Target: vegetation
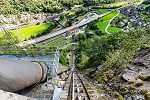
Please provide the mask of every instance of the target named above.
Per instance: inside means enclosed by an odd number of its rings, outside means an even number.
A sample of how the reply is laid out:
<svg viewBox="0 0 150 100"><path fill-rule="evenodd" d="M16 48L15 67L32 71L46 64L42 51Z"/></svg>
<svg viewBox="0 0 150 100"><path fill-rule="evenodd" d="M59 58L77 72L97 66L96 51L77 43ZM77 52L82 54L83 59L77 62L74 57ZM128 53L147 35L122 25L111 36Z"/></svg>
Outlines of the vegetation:
<svg viewBox="0 0 150 100"><path fill-rule="evenodd" d="M58 12L62 10L58 7L57 7L56 3L58 2L54 1L56 2L52 2L48 1L49 2L42 0L2 0L0 3L1 6L2 4L1 8L0 13L5 15L12 14L17 14L21 12L31 12L36 13L43 12L47 13L49 12L53 13L54 12Z"/></svg>
<svg viewBox="0 0 150 100"><path fill-rule="evenodd" d="M139 3L139 4L143 2L145 0L133 0L129 1L123 1L111 3L112 4L107 3L103 5L98 6L101 8L117 8L123 6L127 6L132 4L136 4Z"/></svg>
<svg viewBox="0 0 150 100"><path fill-rule="evenodd" d="M146 2L143 2L143 4L141 8L137 10L141 12L140 18L144 18L144 20L148 21L148 20L150 16L149 14L150 10L150 2L147 0L144 1Z"/></svg>
<svg viewBox="0 0 150 100"><path fill-rule="evenodd" d="M69 66L70 65L70 61L71 59L69 55L69 57L67 56L71 51L72 50L71 46L68 48L64 49L60 51L60 61L59 62L64 66Z"/></svg>
<svg viewBox="0 0 150 100"><path fill-rule="evenodd" d="M42 47L57 47L61 48L70 44L71 43L71 39L68 39L62 36L57 36L51 39L49 39L43 42L37 44L37 46Z"/></svg>
<svg viewBox="0 0 150 100"><path fill-rule="evenodd" d="M98 20L94 21L93 22L89 24L89 28L90 30L94 30L94 31L98 32L98 30L99 30L104 33L109 33L107 32L115 33L122 30L121 29L121 28L114 27L110 27L109 25L114 17L120 12L117 11L115 11L103 17Z"/></svg>
<svg viewBox="0 0 150 100"><path fill-rule="evenodd" d="M122 30L121 28L114 27L110 27L109 25L108 30L110 33L116 33Z"/></svg>
<svg viewBox="0 0 150 100"><path fill-rule="evenodd" d="M67 57L66 53L63 51L62 50L60 54L60 58L59 62L64 66L68 66L69 64L69 62L66 57Z"/></svg>
<svg viewBox="0 0 150 100"><path fill-rule="evenodd" d="M145 86L145 81L150 81L150 76L141 74L134 80L129 80L124 78L129 76L123 76L127 73L122 73L122 69L125 69L132 62L133 56L141 47L150 47L150 26L136 30L128 30L127 26L134 29L135 24L130 21L136 21L135 19L141 17L141 27L146 25L146 21L148 21L149 15L149 5L146 1L142 9L135 9L136 15L134 19L134 14L135 13L128 14L124 11L131 11L135 8L127 7L120 10L114 10L109 14L99 19L93 21L88 24L85 30L85 32L76 36L76 41L78 44L75 51L76 55L76 64L77 68L83 70L85 75L90 75L90 78L97 79L97 86L99 90L102 85L104 92L103 90L104 98L108 95L111 99L116 98L114 99L123 100L127 98L124 96L129 96L135 94L135 91ZM49 54L54 52L59 49L60 58L59 61L63 66L69 66L71 61L71 54L72 50L71 39L67 38L63 35L56 36L54 37L38 43L24 47L19 47L15 45L19 42L26 40L35 38L51 32L52 29L56 27L57 24L61 24L63 28L70 26L75 23L79 21L86 15L90 12L94 10L98 13L102 14L112 10L108 8L115 8L119 7L123 5L129 5L129 3L134 3L139 2L144 0L130 0L126 1L120 0L1 0L0 4L2 5L0 12L7 17L8 14L18 14L23 12L32 13L56 13L62 15L51 22L47 22L41 23L39 22L35 25L29 25L21 27L18 29L12 30L9 32L5 31L5 34L0 36L0 53L3 54ZM143 88L141 93L144 95L147 100L149 100L150 96L149 91L145 88ZM137 67L139 67L140 63L138 62L133 64ZM124 33L121 28L127 29ZM60 14L65 10L67 10L66 13ZM136 93L140 96L140 90ZM120 11L125 13L120 14ZM78 6L72 7L77 4ZM74 9L77 7L78 10ZM0 24L5 24L4 22ZM125 15L129 15L128 17ZM111 33L113 34L106 34ZM93 91L89 92L92 93Z"/></svg>
<svg viewBox="0 0 150 100"><path fill-rule="evenodd" d="M66 27L68 27L72 25L72 23L74 23L80 21L83 17L84 16L88 13L88 10L86 10L80 9L80 10L72 12L69 12L66 16L67 22L65 26Z"/></svg>
<svg viewBox="0 0 150 100"><path fill-rule="evenodd" d="M118 7L123 5L125 5L123 4L128 3L123 0L87 0L89 1L85 0L1 0L0 5L1 5L0 12L0 13L5 15L12 14L19 14L21 12L28 12L37 13L41 12L48 13L53 13L60 12L66 8L69 9L75 5L81 5L81 4L85 6L102 5L104 5L104 6L101 7L110 7L110 6L114 7ZM144 0L132 0L127 2L130 3L131 3L143 1ZM113 4L109 5L111 3L117 3L117 5ZM103 4L108 4L106 5Z"/></svg>
<svg viewBox="0 0 150 100"><path fill-rule="evenodd" d="M109 23L109 21L99 21L97 24L97 26L101 31L105 33L106 31L105 30Z"/></svg>
<svg viewBox="0 0 150 100"><path fill-rule="evenodd" d="M21 28L14 30L11 31L12 34L17 37L19 41L25 40L29 40L27 39L38 37L47 33L51 31L50 30L54 28L56 26L51 22L47 22L45 23L40 23L36 25L31 25L25 26ZM2 32L1 33L2 35Z"/></svg>
<svg viewBox="0 0 150 100"><path fill-rule="evenodd" d="M148 27L144 32L142 32L139 30L131 32L129 34L122 32L115 33L110 35L98 35L94 34L94 36L90 37L85 33L86 34L81 34L78 36L77 37L77 41L79 41L79 45L80 44L76 52L77 58L76 56L77 66L81 69L85 69L99 66L99 65L104 63L106 64L104 68L104 70L112 69L113 70L121 68L124 68L131 60L135 51L137 51L140 47L149 43L149 34L148 34L150 30Z"/></svg>
<svg viewBox="0 0 150 100"><path fill-rule="evenodd" d="M57 46L58 46L62 47L60 46L64 45L65 40L62 44L61 40L63 40L59 37L55 40L56 39L49 41L51 40L48 40L44 42L36 44L30 45L24 47L16 46L17 41L18 43L18 38L13 36L11 34L9 35L5 35L6 38L1 38L0 41L0 54L50 54L56 52ZM60 41L57 41L57 39L59 40L60 38ZM68 41L67 38L66 41Z"/></svg>
<svg viewBox="0 0 150 100"><path fill-rule="evenodd" d="M26 47L21 47L14 45L11 44L11 46L7 45L3 46L1 46L0 50L0 54L14 54L12 55L18 54L22 54L20 55L27 54L25 55L29 54L32 55L36 54L34 55L41 54L39 55L44 54L50 54L55 53L56 49L57 48L52 47L54 48L47 48L49 47L45 48L47 47L44 48L35 46L36 45L29 45Z"/></svg>
<svg viewBox="0 0 150 100"><path fill-rule="evenodd" d="M100 5L101 3L102 7L108 7L106 8L110 7L108 8L115 7L119 7L126 4L131 3L141 2L145 0L133 0L129 1L119 0L88 0L88 2L85 0L83 0L84 5L87 6ZM109 6L110 3L114 3L110 5ZM105 5L104 6L104 4L105 4Z"/></svg>

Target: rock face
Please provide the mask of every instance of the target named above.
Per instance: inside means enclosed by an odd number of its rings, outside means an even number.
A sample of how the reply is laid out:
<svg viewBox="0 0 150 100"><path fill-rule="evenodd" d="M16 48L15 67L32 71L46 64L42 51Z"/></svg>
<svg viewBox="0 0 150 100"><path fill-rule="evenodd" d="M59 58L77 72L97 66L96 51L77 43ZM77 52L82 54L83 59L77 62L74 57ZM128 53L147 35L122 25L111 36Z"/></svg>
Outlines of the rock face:
<svg viewBox="0 0 150 100"><path fill-rule="evenodd" d="M125 69L122 75L122 77L126 82L133 83L136 89L143 90L141 89L146 89L146 91L150 91L150 48L141 48L135 56L134 55L133 63L129 65L128 69Z"/></svg>
<svg viewBox="0 0 150 100"><path fill-rule="evenodd" d="M150 48L143 48L140 50L139 51L134 57L134 63L136 63L141 66L145 66L150 67Z"/></svg>
<svg viewBox="0 0 150 100"><path fill-rule="evenodd" d="M150 100L150 48L141 48L135 55L133 58L133 59L132 63L129 64L126 69L124 69L121 71L120 71L119 75L115 76L115 78L111 80L110 79L109 85L108 87L113 90L118 92L119 93L123 96L124 100Z"/></svg>
<svg viewBox="0 0 150 100"><path fill-rule="evenodd" d="M129 69L124 70L124 72L122 76L124 80L129 81L127 82L135 81L139 79L143 80L144 81L150 81L150 48L142 48L134 57L133 63L130 65L129 64Z"/></svg>

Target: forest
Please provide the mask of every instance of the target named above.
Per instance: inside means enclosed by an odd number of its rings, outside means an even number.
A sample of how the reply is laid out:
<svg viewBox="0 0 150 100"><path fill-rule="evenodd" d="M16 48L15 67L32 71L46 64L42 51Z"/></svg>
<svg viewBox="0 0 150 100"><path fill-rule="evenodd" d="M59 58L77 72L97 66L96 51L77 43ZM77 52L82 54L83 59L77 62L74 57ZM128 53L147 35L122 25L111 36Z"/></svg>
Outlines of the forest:
<svg viewBox="0 0 150 100"><path fill-rule="evenodd" d="M111 66L112 70L125 68L123 67L128 65L127 64L131 61L133 56L137 50L141 47L149 46L150 39L149 38L150 27L147 26L147 27L135 30L128 33L124 32L120 32L116 33L110 35L99 32L99 34L98 35L96 31L94 34L90 34L86 31L85 30L85 34L79 34L76 38L76 42L77 40L79 44L76 51L76 63L79 69L84 69L93 68L98 66L102 64L105 64L105 68L104 70L110 69Z"/></svg>
<svg viewBox="0 0 150 100"><path fill-rule="evenodd" d="M1 0L0 3L1 7L0 9L0 13L4 15L13 14L18 14L22 12L28 12L37 13L41 12L48 13L55 13L59 12L58 13L65 9L70 9L75 5L81 5L86 6L97 5L108 4L118 2L124 2L124 0L48 0L50 1L46 0ZM128 2L141 1L139 0L134 0L130 1L128 0Z"/></svg>

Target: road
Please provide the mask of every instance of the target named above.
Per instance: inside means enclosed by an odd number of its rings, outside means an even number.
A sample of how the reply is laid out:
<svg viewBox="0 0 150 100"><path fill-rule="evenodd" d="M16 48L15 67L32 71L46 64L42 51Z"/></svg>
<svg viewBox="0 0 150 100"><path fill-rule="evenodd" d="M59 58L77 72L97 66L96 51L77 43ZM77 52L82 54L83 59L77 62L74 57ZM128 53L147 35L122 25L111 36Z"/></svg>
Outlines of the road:
<svg viewBox="0 0 150 100"><path fill-rule="evenodd" d="M83 26L91 22L92 21L93 21L106 15L112 12L110 11L111 12L107 12L103 14L99 15L95 14L93 16L89 16L91 17L87 19L89 20L86 20L77 24L74 25L61 30L51 33L48 34L35 39L31 40L21 43L17 44L20 46L24 46L32 44L35 44L43 41L48 39L62 34L70 30Z"/></svg>

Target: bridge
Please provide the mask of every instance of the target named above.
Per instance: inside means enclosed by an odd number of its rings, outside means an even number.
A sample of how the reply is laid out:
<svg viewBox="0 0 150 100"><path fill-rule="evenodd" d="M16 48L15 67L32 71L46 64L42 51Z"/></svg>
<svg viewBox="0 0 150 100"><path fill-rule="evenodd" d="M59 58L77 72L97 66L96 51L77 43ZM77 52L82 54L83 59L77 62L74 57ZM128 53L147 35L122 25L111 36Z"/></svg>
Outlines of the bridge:
<svg viewBox="0 0 150 100"><path fill-rule="evenodd" d="M92 21L93 21L106 15L112 12L110 11L108 12L107 12L103 14L99 15L94 13L88 18L84 18L83 21L80 22L74 25L61 30L51 33L48 34L35 39L21 43L17 44L20 46L24 46L26 45L35 44L41 42L50 38L63 34L69 31L83 26L91 22Z"/></svg>

